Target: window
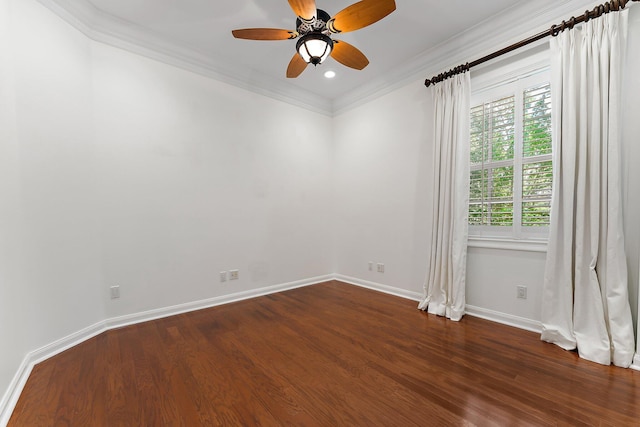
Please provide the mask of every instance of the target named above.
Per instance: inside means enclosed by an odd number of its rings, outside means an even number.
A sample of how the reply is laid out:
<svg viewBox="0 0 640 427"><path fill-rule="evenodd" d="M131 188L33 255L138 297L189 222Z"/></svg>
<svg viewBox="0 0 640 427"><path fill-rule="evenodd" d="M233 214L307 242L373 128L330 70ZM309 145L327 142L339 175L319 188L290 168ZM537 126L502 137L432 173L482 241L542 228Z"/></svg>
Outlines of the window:
<svg viewBox="0 0 640 427"><path fill-rule="evenodd" d="M474 95L471 108L470 185L469 222L471 236L511 237L518 239L545 235L548 231L550 213L552 180L551 107L551 96L548 72L539 73L501 85Z"/></svg>

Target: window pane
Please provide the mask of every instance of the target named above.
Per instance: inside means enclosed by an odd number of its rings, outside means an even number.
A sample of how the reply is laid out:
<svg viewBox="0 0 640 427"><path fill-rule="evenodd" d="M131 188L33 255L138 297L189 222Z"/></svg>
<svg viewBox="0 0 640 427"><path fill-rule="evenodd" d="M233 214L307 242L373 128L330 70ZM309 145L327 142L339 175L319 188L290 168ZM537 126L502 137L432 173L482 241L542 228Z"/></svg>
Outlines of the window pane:
<svg viewBox="0 0 640 427"><path fill-rule="evenodd" d="M494 168L490 170L490 218L487 224L498 226L513 226L513 167L506 167Z"/></svg>
<svg viewBox="0 0 640 427"><path fill-rule="evenodd" d="M479 170L471 172L470 193L470 202L481 202L485 199L488 192L487 181L487 170Z"/></svg>
<svg viewBox="0 0 640 427"><path fill-rule="evenodd" d="M523 202L522 225L525 226L548 226L550 223L550 199L549 201L529 202Z"/></svg>
<svg viewBox="0 0 640 427"><path fill-rule="evenodd" d="M480 170L475 170L471 172L470 193L469 223L473 225L487 225L487 210L486 199L488 192L488 171L482 169Z"/></svg>
<svg viewBox="0 0 640 427"><path fill-rule="evenodd" d="M485 225L508 226L513 225L513 166L505 167L490 168L471 171L470 190L469 219L469 224L474 225Z"/></svg>
<svg viewBox="0 0 640 427"><path fill-rule="evenodd" d="M491 122L490 126L491 134L491 161L512 160L514 156L515 117L515 98L512 96L494 102L490 104L489 116L488 118Z"/></svg>
<svg viewBox="0 0 640 427"><path fill-rule="evenodd" d="M544 162L523 164L523 199L551 198L553 172L551 160Z"/></svg>
<svg viewBox="0 0 640 427"><path fill-rule="evenodd" d="M484 141L486 141L484 115L484 105L475 106L471 111L471 127L470 138L471 164L479 164L487 160L485 156L485 146Z"/></svg>
<svg viewBox="0 0 640 427"><path fill-rule="evenodd" d="M490 206L490 220L489 225L498 226L513 226L513 203L496 203L492 202Z"/></svg>
<svg viewBox="0 0 640 427"><path fill-rule="evenodd" d="M523 140L523 157L527 157L550 154L552 149L551 118L551 99L550 84L546 83L525 90L524 95L524 119L523 123L524 127Z"/></svg>
<svg viewBox="0 0 640 427"><path fill-rule="evenodd" d="M515 114L515 97L511 96L476 106L471 109L471 124L470 135L471 139L470 154L471 164L480 164L484 162L511 160L514 156Z"/></svg>
<svg viewBox="0 0 640 427"><path fill-rule="evenodd" d="M486 210L486 205L481 203L471 203L469 209L469 225L486 225L486 217L487 219Z"/></svg>
<svg viewBox="0 0 640 427"><path fill-rule="evenodd" d="M490 197L494 200L513 200L513 166L508 167L503 167L491 169L491 190Z"/></svg>
<svg viewBox="0 0 640 427"><path fill-rule="evenodd" d="M522 195L523 199L522 208L522 226L545 226L549 225L552 185L553 170L551 160L544 162L523 164L523 182Z"/></svg>

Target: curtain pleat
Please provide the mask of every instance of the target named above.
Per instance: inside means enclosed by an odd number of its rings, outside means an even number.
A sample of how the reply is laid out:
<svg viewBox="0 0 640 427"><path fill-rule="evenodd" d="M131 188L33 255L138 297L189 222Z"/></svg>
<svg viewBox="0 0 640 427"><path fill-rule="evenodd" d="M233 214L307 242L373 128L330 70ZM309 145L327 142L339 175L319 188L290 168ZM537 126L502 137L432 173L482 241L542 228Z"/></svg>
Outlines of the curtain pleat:
<svg viewBox="0 0 640 427"><path fill-rule="evenodd" d="M432 235L426 280L424 286L425 296L419 305L419 309L457 321L463 317L465 310L465 282L468 227L470 124L470 77L468 72L446 80L430 88L433 97L435 117L434 123L433 180L434 192L432 218Z"/></svg>

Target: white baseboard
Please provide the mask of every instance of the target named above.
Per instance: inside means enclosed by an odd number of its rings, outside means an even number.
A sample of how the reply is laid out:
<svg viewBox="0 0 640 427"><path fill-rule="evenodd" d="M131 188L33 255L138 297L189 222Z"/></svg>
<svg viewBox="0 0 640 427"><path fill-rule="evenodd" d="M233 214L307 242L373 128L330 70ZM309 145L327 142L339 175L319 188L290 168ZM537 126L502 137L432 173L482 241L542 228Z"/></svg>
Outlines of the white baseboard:
<svg viewBox="0 0 640 427"><path fill-rule="evenodd" d="M189 312L253 298L326 282L334 279L334 275L325 275L311 278L257 289L235 293L198 301L167 307L151 310L144 312L112 318L106 321L107 329L113 329L158 319Z"/></svg>
<svg viewBox="0 0 640 427"><path fill-rule="evenodd" d="M465 314L502 324L534 332L540 333L542 329L540 322L525 318L478 307L470 305L466 305ZM423 297L422 293L414 292L357 278L336 274L334 279L350 284L416 301L421 301Z"/></svg>
<svg viewBox="0 0 640 427"><path fill-rule="evenodd" d="M6 392L0 401L0 426L6 426L9 420L21 393L33 368L34 364L27 361L26 357L22 362L12 380Z"/></svg>
<svg viewBox="0 0 640 427"><path fill-rule="evenodd" d="M465 312L468 315L480 318L502 324L533 332L540 333L542 332L542 327L541 322L517 316L499 312L483 308L470 305L466 305Z"/></svg>
<svg viewBox="0 0 640 427"><path fill-rule="evenodd" d="M285 291L329 281L334 279L334 275L326 275L232 294L163 308L104 320L28 353L23 360L7 390L0 401L0 426L6 426L9 420L21 393L35 365L89 339L94 337L108 330L145 322L188 312Z"/></svg>
<svg viewBox="0 0 640 427"><path fill-rule="evenodd" d="M391 286L356 278L338 274L334 275L335 280L347 283L353 285L389 294L416 301L420 301L422 298L422 294Z"/></svg>
<svg viewBox="0 0 640 427"><path fill-rule="evenodd" d="M540 322L517 316L503 313L470 305L466 305L465 314L472 316L518 328L534 332L540 333L542 329ZM378 291L397 296L416 301L421 301L424 296L420 293L410 291L357 278L336 274L334 279L350 284Z"/></svg>
<svg viewBox="0 0 640 427"><path fill-rule="evenodd" d="M97 323L28 353L23 360L0 403L0 426L5 426L8 422L20 395L35 365L66 350L87 340L105 331L105 322L99 322Z"/></svg>

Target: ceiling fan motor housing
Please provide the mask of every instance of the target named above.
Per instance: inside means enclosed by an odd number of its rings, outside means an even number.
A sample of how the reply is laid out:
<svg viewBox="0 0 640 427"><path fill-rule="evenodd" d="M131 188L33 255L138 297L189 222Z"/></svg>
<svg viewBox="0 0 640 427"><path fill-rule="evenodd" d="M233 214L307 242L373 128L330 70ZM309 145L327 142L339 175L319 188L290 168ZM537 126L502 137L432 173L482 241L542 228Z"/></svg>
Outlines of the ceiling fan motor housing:
<svg viewBox="0 0 640 427"><path fill-rule="evenodd" d="M317 9L316 14L316 18L310 21L303 21L299 18L296 19L296 28L299 34L302 35L312 32L318 32L327 33L327 23L330 21L331 17L328 13L321 9Z"/></svg>

